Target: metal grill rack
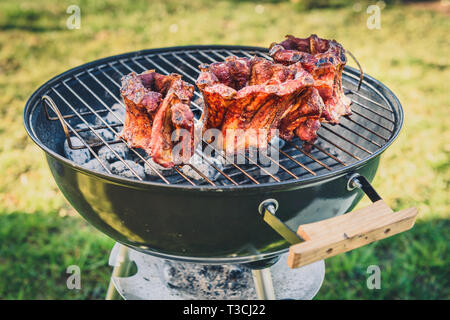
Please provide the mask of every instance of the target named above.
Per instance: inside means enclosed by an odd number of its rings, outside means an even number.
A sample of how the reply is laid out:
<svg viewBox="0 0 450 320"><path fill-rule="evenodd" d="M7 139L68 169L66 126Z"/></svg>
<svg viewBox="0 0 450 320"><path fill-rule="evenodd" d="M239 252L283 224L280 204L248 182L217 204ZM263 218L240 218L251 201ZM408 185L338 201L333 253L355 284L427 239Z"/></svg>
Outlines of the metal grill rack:
<svg viewBox="0 0 450 320"><path fill-rule="evenodd" d="M116 143L128 143L117 135L122 129L122 120L110 107L117 102L125 108L119 92L121 77L131 72L141 73L149 69L154 69L161 74L180 73L185 81L194 84L199 73L198 64L222 61L228 56L250 57L255 55L270 59L265 49L205 48L200 47L196 49L170 48L164 51L146 51L120 56L116 59L91 63L82 68L64 74L42 97L42 102L48 121L60 121L70 147L74 149L86 148L103 166L108 173L113 174L102 162L98 156L97 151L100 146L107 146L111 151L134 175L136 179L143 180L111 146ZM165 184L181 184L217 186L226 185L260 184L290 180L299 180L313 176L318 176L361 161L378 151L392 138L396 130L396 115L391 105L373 84L365 81L358 91L359 76L346 66L343 77L344 92L352 101L352 115L343 117L338 125L323 124L318 133L319 139L313 144L310 152L298 139L286 143L284 147L279 149L279 160L269 159L279 169L276 174L269 172L265 166L247 157L248 164L242 165L229 163L222 169L213 164L200 152L195 151L219 173L220 178L213 181L207 177L194 165L188 165L204 178L200 181L194 180L183 173L180 166L175 167L173 173L169 176L158 171L152 163L138 150L130 148L131 152L139 162L145 163L157 173L153 181ZM202 112L200 92L196 89L191 107L197 122ZM91 145L81 137L84 131L89 131L97 137L99 142ZM108 130L116 136L114 140L106 141L98 130ZM116 117L119 124L109 124L104 117L109 113ZM73 146L69 137L77 137L82 141L83 146ZM86 124L84 129L74 129L79 122ZM224 157L217 149L218 157Z"/></svg>

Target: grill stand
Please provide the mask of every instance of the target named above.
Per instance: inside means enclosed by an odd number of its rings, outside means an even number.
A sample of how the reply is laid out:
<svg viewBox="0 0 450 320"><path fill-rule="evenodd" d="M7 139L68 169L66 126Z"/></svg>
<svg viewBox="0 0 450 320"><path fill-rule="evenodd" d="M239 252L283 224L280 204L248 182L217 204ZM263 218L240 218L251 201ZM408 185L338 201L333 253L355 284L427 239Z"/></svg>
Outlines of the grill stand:
<svg viewBox="0 0 450 320"><path fill-rule="evenodd" d="M118 287L117 280L118 277L127 277L131 275L131 268L133 263L130 259L128 249L126 246L116 244L110 256L109 264L114 267L108 288L106 296L106 300L118 300L123 296L115 289Z"/></svg>
<svg viewBox="0 0 450 320"><path fill-rule="evenodd" d="M271 273L269 268L258 270L252 270L253 279L255 286L257 296L259 300L275 300L275 293L272 280Z"/></svg>
<svg viewBox="0 0 450 320"><path fill-rule="evenodd" d="M114 267L106 297L107 300L121 299L132 300L181 300L204 299L242 299L246 300L263 299L289 299L310 300L316 295L322 284L325 273L325 265L323 261L319 261L304 267L296 269L290 269L287 265L287 254L282 255L278 262L267 268L259 269L251 269L246 266L242 278L238 282L243 285L242 289L237 291L235 295L225 296L209 296L199 290L198 295L187 293L181 289L171 288L163 279L161 267L167 260L145 254L116 243L110 255L109 264ZM188 263L180 263L171 261L169 263L186 267L193 266L197 268L204 265ZM133 264L136 264L137 272L133 272ZM236 265L223 265L224 268L232 267Z"/></svg>

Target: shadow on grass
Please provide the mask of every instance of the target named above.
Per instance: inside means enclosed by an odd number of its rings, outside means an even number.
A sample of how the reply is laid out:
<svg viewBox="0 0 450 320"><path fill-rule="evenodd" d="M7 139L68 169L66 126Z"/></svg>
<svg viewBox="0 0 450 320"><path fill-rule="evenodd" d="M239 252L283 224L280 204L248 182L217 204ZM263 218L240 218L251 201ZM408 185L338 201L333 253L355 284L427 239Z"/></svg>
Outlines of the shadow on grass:
<svg viewBox="0 0 450 320"><path fill-rule="evenodd" d="M43 213L25 214L16 212L0 215L0 299L103 299L105 294L111 272L108 262L108 257L114 242L96 230L79 217L61 217L53 213ZM327 260L325 281L317 297L319 299L449 299L450 282L448 249L450 220L436 219L427 221L419 221L414 228L410 231ZM81 290L69 290L66 286L67 275L66 270L69 265L78 265L81 270ZM369 290L366 285L368 275L366 271L369 265L378 265L381 270L381 290Z"/></svg>
<svg viewBox="0 0 450 320"><path fill-rule="evenodd" d="M29 24L30 25L20 24L15 24L9 23L11 24L0 24L0 31L18 30L25 31L40 33L42 33L52 31L59 31L66 30L66 29L60 26L40 26Z"/></svg>

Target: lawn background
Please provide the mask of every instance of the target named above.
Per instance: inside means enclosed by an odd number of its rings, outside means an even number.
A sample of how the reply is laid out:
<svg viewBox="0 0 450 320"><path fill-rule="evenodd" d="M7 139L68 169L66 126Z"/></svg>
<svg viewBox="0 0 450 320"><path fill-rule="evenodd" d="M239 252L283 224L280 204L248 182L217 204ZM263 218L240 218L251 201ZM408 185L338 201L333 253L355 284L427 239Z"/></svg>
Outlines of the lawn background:
<svg viewBox="0 0 450 320"><path fill-rule="evenodd" d="M26 101L36 88L57 74L89 61L112 55L141 49L194 44L228 44L266 46L288 34L305 37L314 32L323 38L335 38L356 56L366 72L386 84L399 98L405 110L405 125L399 138L383 155L374 186L395 211L415 205L421 213L413 230L330 259L326 261L326 279L316 299L448 299L450 274L448 253L450 218L449 188L450 138L449 96L450 64L450 19L448 2L406 4L378 2L381 12L381 30L371 30L366 26L368 1L209 1L204 0L136 1L10 1L0 0L0 299L100 299L104 297L111 270L106 261L114 242L89 225L69 206L58 189L48 169L42 152L27 136L22 124L22 112ZM66 286L66 267L74 263L82 269L82 290L68 290ZM367 267L373 264L380 266L382 274L381 290L370 290L366 287ZM69 30L66 26L67 8L74 3L81 8L81 29ZM316 9L318 4L331 5ZM370 203L365 199L359 206Z"/></svg>

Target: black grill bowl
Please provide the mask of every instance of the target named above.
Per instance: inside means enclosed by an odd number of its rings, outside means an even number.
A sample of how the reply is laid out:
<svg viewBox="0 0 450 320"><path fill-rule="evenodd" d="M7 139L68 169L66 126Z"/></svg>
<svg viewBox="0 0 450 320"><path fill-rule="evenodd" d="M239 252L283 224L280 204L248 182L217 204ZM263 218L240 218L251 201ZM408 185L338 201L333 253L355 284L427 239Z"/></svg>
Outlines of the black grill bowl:
<svg viewBox="0 0 450 320"><path fill-rule="evenodd" d="M115 240L142 252L166 258L206 263L248 262L278 255L288 250L289 244L264 222L258 212L258 206L263 201L270 198L276 199L280 205L276 215L295 231L300 225L330 218L347 212L353 208L363 196L358 189L350 191L346 188L351 174L359 173L371 181L376 174L381 154L397 137L403 122L403 113L400 103L390 90L376 80L366 75L360 91L354 91L358 84L359 72L346 66L344 77L344 83L350 91L358 115L338 126L330 126L319 131L324 149L335 153L341 164L328 157L320 159L329 167L316 169L314 175L303 172L297 179L279 173L280 182L265 181L259 184L245 183L238 185L213 186L206 184L192 186L187 183L166 184L158 181L140 181L88 170L65 158L62 146L65 138L61 125L58 121L48 121L40 99L45 95L54 96L57 105L63 115L71 114L70 103L75 109L83 106L79 102L66 98L67 103L58 102L56 91L64 96L63 86L67 85L80 94L76 81L82 81L89 86L88 77L101 77L101 73L115 65L118 71L121 64L140 72L133 62L140 59L155 63L158 72L185 72L184 80L192 82L185 74L195 78L193 71L183 67L179 60L187 52L199 57L214 53L216 59L221 53L246 54L259 54L264 56L266 49L251 47L225 46L192 46L140 51L98 60L68 71L52 79L38 89L27 102L24 113L25 128L35 143L45 151L47 162L58 186L71 205L92 225ZM118 87L108 91L119 98ZM122 74L116 72L110 76L118 81ZM386 138L382 141L376 140L382 131ZM98 97L107 97L105 92L97 91ZM377 123L381 124L385 129L377 129ZM164 58L170 63L163 65ZM177 59L171 59L174 52Z"/></svg>

